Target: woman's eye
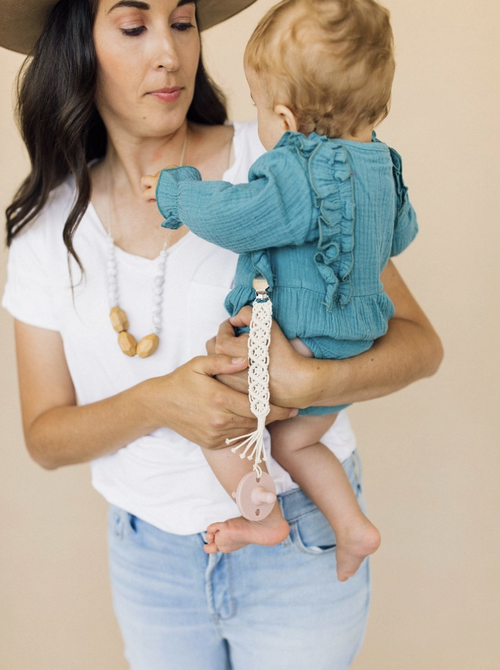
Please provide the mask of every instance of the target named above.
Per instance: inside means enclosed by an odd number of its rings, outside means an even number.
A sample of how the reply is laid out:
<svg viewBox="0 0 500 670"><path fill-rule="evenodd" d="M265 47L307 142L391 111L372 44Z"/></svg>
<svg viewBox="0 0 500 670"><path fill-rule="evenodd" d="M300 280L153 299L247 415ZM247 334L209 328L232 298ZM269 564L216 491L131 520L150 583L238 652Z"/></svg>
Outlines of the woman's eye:
<svg viewBox="0 0 500 670"><path fill-rule="evenodd" d="M186 31L192 28L195 28L193 24L189 22L180 22L172 24L172 28L179 31Z"/></svg>
<svg viewBox="0 0 500 670"><path fill-rule="evenodd" d="M121 29L121 31L124 35L131 36L137 36L139 35L146 29L145 26L139 26L139 27L128 29Z"/></svg>

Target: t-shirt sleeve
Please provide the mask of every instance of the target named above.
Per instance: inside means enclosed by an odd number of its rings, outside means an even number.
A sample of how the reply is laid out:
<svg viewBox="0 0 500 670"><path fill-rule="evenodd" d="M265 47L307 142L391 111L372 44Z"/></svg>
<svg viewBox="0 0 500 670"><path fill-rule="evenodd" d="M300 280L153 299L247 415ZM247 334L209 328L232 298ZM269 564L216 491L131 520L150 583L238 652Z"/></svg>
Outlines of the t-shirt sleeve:
<svg viewBox="0 0 500 670"><path fill-rule="evenodd" d="M7 282L3 293L2 306L16 319L29 325L51 330L58 330L58 322L55 315L51 295L51 282L48 271L48 264L49 256L45 254L44 246L41 242L41 221L37 221L28 225L27 229L14 238L10 248L7 269Z"/></svg>
<svg viewBox="0 0 500 670"><path fill-rule="evenodd" d="M393 171L396 189L396 203L397 211L394 230L391 252L391 256L399 255L414 239L418 232L418 225L416 213L409 199L408 190L403 180L402 161L401 156L392 148L390 149L393 165Z"/></svg>

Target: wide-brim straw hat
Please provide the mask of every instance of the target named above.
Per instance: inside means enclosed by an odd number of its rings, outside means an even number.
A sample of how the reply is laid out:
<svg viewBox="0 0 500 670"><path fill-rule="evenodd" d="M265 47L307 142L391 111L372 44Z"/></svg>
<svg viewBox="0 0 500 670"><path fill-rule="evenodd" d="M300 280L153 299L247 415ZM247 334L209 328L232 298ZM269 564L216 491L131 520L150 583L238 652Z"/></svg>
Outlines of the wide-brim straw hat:
<svg viewBox="0 0 500 670"><path fill-rule="evenodd" d="M53 7L57 4L57 0L0 0L0 46L10 50L25 54L29 53L35 44ZM199 29L204 30L218 24L236 14L252 4L256 0L196 0L197 13Z"/></svg>

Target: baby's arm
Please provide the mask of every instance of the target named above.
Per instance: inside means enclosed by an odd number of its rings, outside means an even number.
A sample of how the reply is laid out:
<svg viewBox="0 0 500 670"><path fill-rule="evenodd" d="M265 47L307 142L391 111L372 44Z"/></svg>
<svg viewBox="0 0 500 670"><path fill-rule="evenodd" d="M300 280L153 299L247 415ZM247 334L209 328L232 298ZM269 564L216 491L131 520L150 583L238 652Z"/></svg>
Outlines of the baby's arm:
<svg viewBox="0 0 500 670"><path fill-rule="evenodd" d="M210 242L239 253L244 253L277 246L299 245L317 238L313 215L313 197L303 167L293 153L284 148L274 150L261 157L251 168L248 183L235 185L221 181L201 182L201 176L195 168L185 167L162 171L156 186L156 196L158 208L165 218L164 227L176 229L185 224L191 231ZM152 189L145 191L144 197L151 200L155 182L148 179L142 183Z"/></svg>

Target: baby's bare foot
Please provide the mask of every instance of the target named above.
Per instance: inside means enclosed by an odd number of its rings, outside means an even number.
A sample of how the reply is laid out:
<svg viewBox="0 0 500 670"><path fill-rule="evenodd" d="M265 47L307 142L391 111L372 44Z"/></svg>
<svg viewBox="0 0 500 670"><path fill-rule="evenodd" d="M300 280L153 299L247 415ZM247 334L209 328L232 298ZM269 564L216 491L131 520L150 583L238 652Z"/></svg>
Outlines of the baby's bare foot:
<svg viewBox="0 0 500 670"><path fill-rule="evenodd" d="M376 527L364 516L362 521L356 525L351 525L340 531L336 531L337 539L336 555L337 561L337 572L339 581L346 581L349 577L353 576L361 564L365 557L375 552L378 548L380 544L380 534Z"/></svg>
<svg viewBox="0 0 500 670"><path fill-rule="evenodd" d="M205 552L209 554L218 552L229 553L238 550L250 543L269 546L278 544L287 538L289 531L288 523L281 514L280 505L276 504L269 516L263 520L258 522L239 517L212 524L207 528L206 543L204 547Z"/></svg>

